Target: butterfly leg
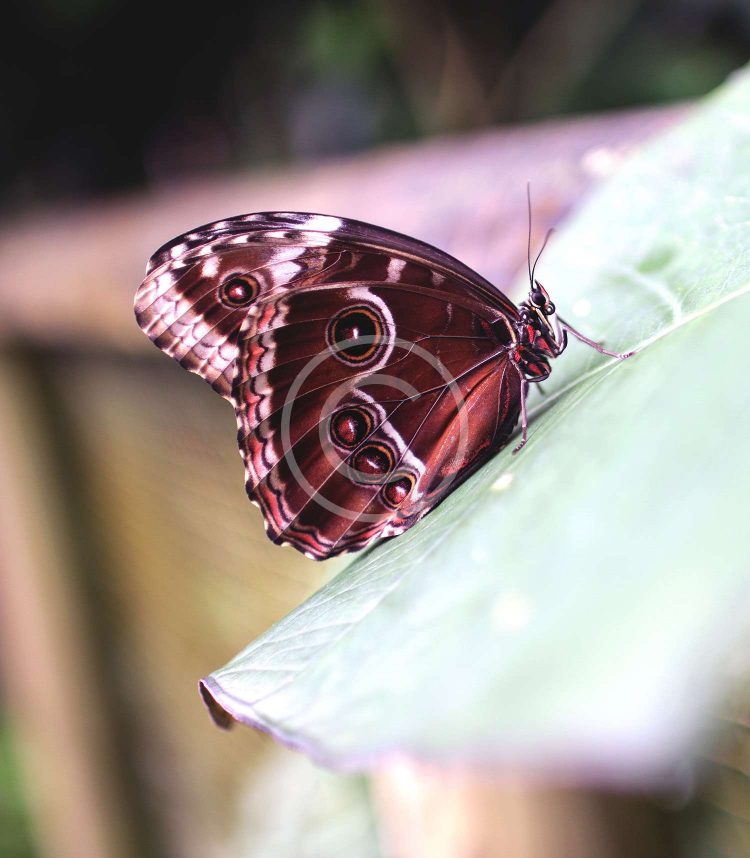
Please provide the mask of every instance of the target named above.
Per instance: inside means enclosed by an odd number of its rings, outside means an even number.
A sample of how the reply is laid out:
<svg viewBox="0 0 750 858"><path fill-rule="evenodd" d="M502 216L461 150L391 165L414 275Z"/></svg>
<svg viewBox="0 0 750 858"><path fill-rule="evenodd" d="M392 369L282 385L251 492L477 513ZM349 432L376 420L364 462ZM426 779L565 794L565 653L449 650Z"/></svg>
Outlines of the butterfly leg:
<svg viewBox="0 0 750 858"><path fill-rule="evenodd" d="M522 435L520 443L511 451L515 455L524 447L527 441L528 417L526 401L529 388L529 382L525 377L521 377L521 423Z"/></svg>
<svg viewBox="0 0 750 858"><path fill-rule="evenodd" d="M578 331L563 319L558 317L560 324L562 325L563 331L567 331L580 341L586 344L600 353L620 359L625 359L635 354L635 350L624 353L618 353L606 349L599 343L587 337Z"/></svg>

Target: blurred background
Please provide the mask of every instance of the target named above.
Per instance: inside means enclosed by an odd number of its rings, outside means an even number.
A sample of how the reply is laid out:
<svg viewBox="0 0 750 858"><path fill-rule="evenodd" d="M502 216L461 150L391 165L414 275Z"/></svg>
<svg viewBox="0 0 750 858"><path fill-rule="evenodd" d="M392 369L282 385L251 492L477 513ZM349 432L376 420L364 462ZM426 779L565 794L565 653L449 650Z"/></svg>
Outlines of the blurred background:
<svg viewBox="0 0 750 858"><path fill-rule="evenodd" d="M619 0L536 0L492 3L481 0L413 0L229 3L210 11L120 0L36 0L4 4L7 40L0 62L5 92L1 105L3 206L12 216L33 205L58 204L249 167L296 163L362 150L382 144L556 115L671 102L706 93L747 58L750 41L750 6L741 0Z"/></svg>
<svg viewBox="0 0 750 858"><path fill-rule="evenodd" d="M503 824L505 855L679 855L670 809L644 798L618 798L505 782L501 789L416 770L377 773L373 780L335 777L244 728L221 734L209 721L197 695L197 682L319 586L341 563L317 564L269 545L257 512L245 499L232 411L199 381L157 353L134 326L131 301L150 253L167 239L198 224L240 212L279 208L330 212L381 223L439 244L506 289L525 259L525 181L534 182L536 234L561 218L630 148L670 124L750 57L750 3L739 0L530 0L491 3L480 0L288 0L193 6L117 0L8 0L3 7L6 34L0 58L0 668L0 858L258 856L477 855L469 828ZM736 786L728 785L709 855L750 855ZM554 827L572 814L588 820L585 836ZM437 842L424 832L452 813ZM747 731L737 728L736 745L747 749Z"/></svg>

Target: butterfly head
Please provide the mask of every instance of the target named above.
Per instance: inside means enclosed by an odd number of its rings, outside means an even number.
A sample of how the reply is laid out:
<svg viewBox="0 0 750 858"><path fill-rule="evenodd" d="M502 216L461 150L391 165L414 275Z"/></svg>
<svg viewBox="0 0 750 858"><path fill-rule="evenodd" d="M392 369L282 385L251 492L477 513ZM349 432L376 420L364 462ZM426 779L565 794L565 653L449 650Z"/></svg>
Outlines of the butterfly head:
<svg viewBox="0 0 750 858"><path fill-rule="evenodd" d="M549 372L548 358L557 357L565 347L566 341L556 317L556 308L545 288L535 279L527 299L520 304L520 314L517 328L524 370L529 377L537 377L546 376Z"/></svg>
<svg viewBox="0 0 750 858"><path fill-rule="evenodd" d="M527 183L528 216L529 222L527 257L530 289L528 299L521 303L518 330L521 345L526 347L527 355L527 365L534 364L534 358L542 358L544 372L549 370L545 358L558 356L565 347L565 340L555 315L556 310L546 290L534 276L538 262L554 230L549 229L532 265L531 258L531 206L530 187ZM531 375L539 376L542 371L531 371Z"/></svg>
<svg viewBox="0 0 750 858"><path fill-rule="evenodd" d="M540 284L538 280L535 280L529 294L528 303L528 308L534 316L539 331L556 340L556 333L555 318L556 308L545 288Z"/></svg>

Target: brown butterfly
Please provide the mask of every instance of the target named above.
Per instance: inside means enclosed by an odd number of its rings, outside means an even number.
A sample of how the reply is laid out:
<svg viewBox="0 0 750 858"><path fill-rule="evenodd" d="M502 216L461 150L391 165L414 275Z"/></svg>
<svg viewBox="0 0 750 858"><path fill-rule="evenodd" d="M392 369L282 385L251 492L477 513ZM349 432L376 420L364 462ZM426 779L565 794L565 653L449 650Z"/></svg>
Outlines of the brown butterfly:
<svg viewBox="0 0 750 858"><path fill-rule="evenodd" d="M276 212L244 215L206 225L168 242L153 255L135 299L136 321L155 344L189 370L200 375L235 407L248 496L262 509L269 537L318 560L362 548L375 539L402 533L438 504L456 485L507 443L521 417L521 449L527 437L526 397L530 384L548 378L551 360L565 351L568 333L601 352L621 359L630 355L609 352L562 321L529 263L530 294L519 306L475 272L447 254L421 241L353 220L311 213Z"/></svg>

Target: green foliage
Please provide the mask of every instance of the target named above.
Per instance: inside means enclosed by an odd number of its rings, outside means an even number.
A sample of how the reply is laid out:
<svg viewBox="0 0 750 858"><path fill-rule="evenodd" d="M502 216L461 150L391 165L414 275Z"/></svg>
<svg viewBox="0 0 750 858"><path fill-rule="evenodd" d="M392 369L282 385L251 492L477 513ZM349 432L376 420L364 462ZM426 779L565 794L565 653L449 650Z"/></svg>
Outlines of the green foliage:
<svg viewBox="0 0 750 858"><path fill-rule="evenodd" d="M555 366L545 401L537 400L529 444L517 457L507 448L409 533L368 552L206 682L219 703L236 718L263 727L336 767L366 767L393 750L444 760L507 763L622 783L664 783L701 747L716 702L726 689L728 655L746 630L750 589L747 523L750 464L750 389L746 375L750 290L750 78L744 73L701 106L688 121L629 160L555 239L540 276L569 320L615 348L639 346L638 356L618 364L574 342Z"/></svg>
<svg viewBox="0 0 750 858"><path fill-rule="evenodd" d="M29 822L23 798L21 785L12 742L12 736L0 712L0 858L32 858L34 851L31 843Z"/></svg>
<svg viewBox="0 0 750 858"><path fill-rule="evenodd" d="M358 73L368 76L381 61L387 49L385 29L382 12L375 6L356 4L343 5L317 2L313 5L310 11L304 18L304 25L300 33L303 51L309 67L318 74L345 75Z"/></svg>

